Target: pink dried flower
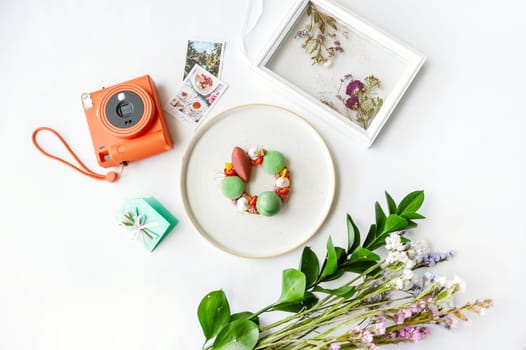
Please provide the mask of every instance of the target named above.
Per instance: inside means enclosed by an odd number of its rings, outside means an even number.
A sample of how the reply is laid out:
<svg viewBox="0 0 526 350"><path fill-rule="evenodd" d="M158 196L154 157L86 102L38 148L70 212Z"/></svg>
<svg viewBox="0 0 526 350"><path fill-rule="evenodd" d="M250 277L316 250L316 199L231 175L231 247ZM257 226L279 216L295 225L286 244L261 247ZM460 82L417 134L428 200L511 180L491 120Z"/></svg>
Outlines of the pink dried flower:
<svg viewBox="0 0 526 350"><path fill-rule="evenodd" d="M415 327L414 327L410 330L411 340L416 343L423 339L429 334L430 334L430 329L427 327L423 327L417 326Z"/></svg>
<svg viewBox="0 0 526 350"><path fill-rule="evenodd" d="M350 109L354 110L358 109L359 105L359 100L357 96L353 95L348 98L345 103L346 107L350 108Z"/></svg>
<svg viewBox="0 0 526 350"><path fill-rule="evenodd" d="M456 317L452 316L445 318L445 324L447 329L453 329L457 328L458 324L458 320Z"/></svg>
<svg viewBox="0 0 526 350"><path fill-rule="evenodd" d="M349 333L352 336L361 334L362 331L360 327L358 326L354 326L356 327L353 327Z"/></svg>
<svg viewBox="0 0 526 350"><path fill-rule="evenodd" d="M430 329L428 327L416 326L410 326L403 328L396 331L390 332L388 336L390 338L397 338L410 340L415 343L425 338L430 333Z"/></svg>
<svg viewBox="0 0 526 350"><path fill-rule="evenodd" d="M438 307L434 304L429 304L428 307L431 314L434 320L438 319L440 317Z"/></svg>
<svg viewBox="0 0 526 350"><path fill-rule="evenodd" d="M373 339L373 337L372 333L368 331L364 331L362 334L361 339L364 344L368 344L372 343Z"/></svg>
<svg viewBox="0 0 526 350"><path fill-rule="evenodd" d="M386 318L381 315L380 315L377 320L377 323L374 324L373 329L373 334L376 335L381 335L385 334L386 330Z"/></svg>
<svg viewBox="0 0 526 350"><path fill-rule="evenodd" d="M365 91L365 85L359 80L353 80L355 81L351 81L347 86L346 90L346 94L352 96L352 95L356 95L361 91Z"/></svg>
<svg viewBox="0 0 526 350"><path fill-rule="evenodd" d="M405 318L403 314L403 313L400 312L395 315L396 319L396 324L398 324L399 325L404 323Z"/></svg>

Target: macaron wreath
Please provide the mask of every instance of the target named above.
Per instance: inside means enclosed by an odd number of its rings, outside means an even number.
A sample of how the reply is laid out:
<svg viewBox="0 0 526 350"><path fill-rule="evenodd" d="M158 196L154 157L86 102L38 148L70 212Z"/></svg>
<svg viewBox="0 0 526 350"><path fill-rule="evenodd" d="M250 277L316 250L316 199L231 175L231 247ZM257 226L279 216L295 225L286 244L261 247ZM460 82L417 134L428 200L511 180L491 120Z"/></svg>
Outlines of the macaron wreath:
<svg viewBox="0 0 526 350"><path fill-rule="evenodd" d="M290 175L286 164L286 160L282 153L278 151L268 151L264 149L251 148L247 152L240 147L235 147L232 153L231 162L225 163L224 172L225 176L221 182L221 190L225 197L231 200L239 211L254 214L260 214L266 216L272 216L277 214L281 209L283 204L288 198L290 190ZM252 167L261 165L266 172L273 175L275 179L273 189L256 195L251 195L246 192L246 186L249 182Z"/></svg>

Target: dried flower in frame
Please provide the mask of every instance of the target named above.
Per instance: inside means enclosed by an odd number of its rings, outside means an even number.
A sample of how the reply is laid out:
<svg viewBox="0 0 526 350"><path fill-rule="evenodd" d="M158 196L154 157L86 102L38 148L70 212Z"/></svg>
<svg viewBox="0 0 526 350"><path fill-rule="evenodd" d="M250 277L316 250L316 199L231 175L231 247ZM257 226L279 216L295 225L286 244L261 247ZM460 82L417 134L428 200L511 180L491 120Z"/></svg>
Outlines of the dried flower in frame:
<svg viewBox="0 0 526 350"><path fill-rule="evenodd" d="M345 52L338 37L338 33L347 38L347 33L344 27L338 23L336 19L328 14L320 10L313 4L309 2L306 10L309 20L305 27L297 32L294 37L297 39L302 39L301 47L311 56L312 65L321 64L329 66L336 54Z"/></svg>

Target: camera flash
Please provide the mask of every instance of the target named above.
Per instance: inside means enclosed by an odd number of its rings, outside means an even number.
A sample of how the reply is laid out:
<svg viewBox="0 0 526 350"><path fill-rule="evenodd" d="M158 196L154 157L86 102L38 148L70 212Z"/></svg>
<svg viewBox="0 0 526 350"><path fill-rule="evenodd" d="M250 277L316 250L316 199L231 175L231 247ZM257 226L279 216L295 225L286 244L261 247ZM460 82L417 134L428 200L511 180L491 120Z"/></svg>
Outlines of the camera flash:
<svg viewBox="0 0 526 350"><path fill-rule="evenodd" d="M92 100L90 94L86 93L83 93L81 97L83 105L86 110L90 110L93 106Z"/></svg>
<svg viewBox="0 0 526 350"><path fill-rule="evenodd" d="M125 99L126 97L124 92L120 92L117 97L118 100L121 101Z"/></svg>

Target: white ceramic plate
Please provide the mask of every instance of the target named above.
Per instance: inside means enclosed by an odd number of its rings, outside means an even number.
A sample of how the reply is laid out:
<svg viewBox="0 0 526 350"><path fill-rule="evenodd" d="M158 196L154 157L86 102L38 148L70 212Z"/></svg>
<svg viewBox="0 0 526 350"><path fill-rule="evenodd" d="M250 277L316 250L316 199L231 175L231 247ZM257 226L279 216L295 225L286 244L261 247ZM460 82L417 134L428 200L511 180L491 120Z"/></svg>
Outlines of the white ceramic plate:
<svg viewBox="0 0 526 350"><path fill-rule="evenodd" d="M234 255L252 258L264 258L283 254L303 244L316 233L325 220L331 208L335 191L335 171L331 155L324 141L314 128L301 117L293 112L277 106L256 104L240 106L225 111L207 121L200 127L187 147L182 163L181 190L184 205L192 223L203 236L217 247ZM254 145L269 150L277 150L284 154L291 176L291 195L278 214L272 217L242 213L222 194L220 187L225 162L230 162L231 152L236 145L247 150ZM274 178L259 166L252 168L251 180L247 186L247 193L256 194L273 189Z"/></svg>

